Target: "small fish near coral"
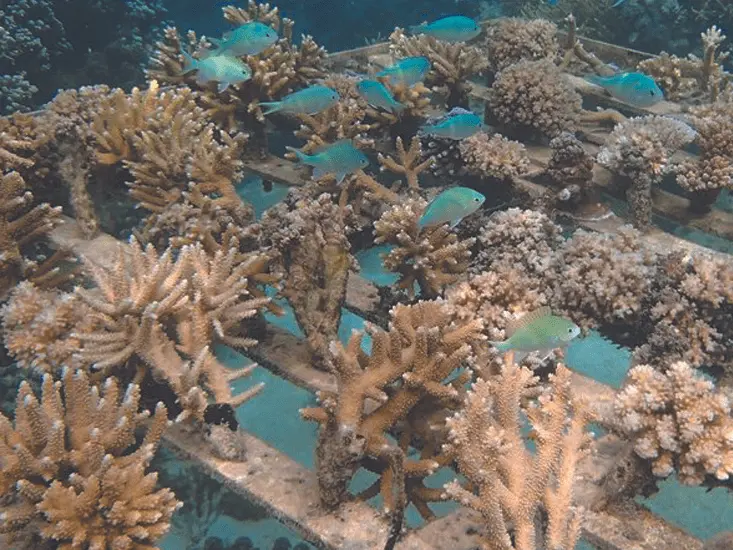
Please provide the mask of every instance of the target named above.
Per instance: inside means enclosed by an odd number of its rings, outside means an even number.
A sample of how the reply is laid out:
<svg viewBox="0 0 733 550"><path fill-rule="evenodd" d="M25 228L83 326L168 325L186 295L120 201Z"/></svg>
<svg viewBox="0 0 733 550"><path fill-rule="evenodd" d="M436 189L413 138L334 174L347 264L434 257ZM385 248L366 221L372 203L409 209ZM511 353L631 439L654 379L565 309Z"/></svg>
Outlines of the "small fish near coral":
<svg viewBox="0 0 733 550"><path fill-rule="evenodd" d="M299 162L313 167L313 178L318 179L329 174L335 176L337 183L342 182L346 175L355 172L368 166L369 160L359 149L354 146L351 140L344 139L328 145L313 155L308 155L292 147L286 148L296 154Z"/></svg>
<svg viewBox="0 0 733 550"><path fill-rule="evenodd" d="M378 77L388 77L390 85L397 86L402 85L411 87L424 80L431 67L431 64L428 58L419 56L409 57L401 59L394 64L375 74Z"/></svg>
<svg viewBox="0 0 733 550"><path fill-rule="evenodd" d="M484 195L472 189L460 186L447 189L439 194L429 203L418 222L418 227L422 229L449 223L451 229L457 226L464 218L477 211L485 201Z"/></svg>
<svg viewBox="0 0 733 550"><path fill-rule="evenodd" d="M227 54L240 57L251 55L257 55L261 53L269 47L277 42L278 38L277 32L271 27L258 21L252 21L244 24L225 34L221 40L209 39L209 41L217 48L214 52L218 55Z"/></svg>
<svg viewBox="0 0 733 550"><path fill-rule="evenodd" d="M579 335L581 331L577 325L569 320L552 314L549 307L541 307L510 323L506 330L507 339L503 341L490 341L489 343L501 352L515 352L515 360L519 361L529 353L534 352L548 353L555 349L564 347Z"/></svg>
<svg viewBox="0 0 733 550"><path fill-rule="evenodd" d="M263 110L263 114L268 115L277 112L296 114L302 114L315 115L335 105L340 99L338 92L328 87L319 85L306 88L290 94L286 96L280 101L268 102L260 102L259 105Z"/></svg>
<svg viewBox="0 0 733 550"><path fill-rule="evenodd" d="M197 84L204 86L210 82L217 82L217 92L222 92L232 85L237 85L250 80L252 76L252 71L247 63L237 57L225 54L209 53L200 59L196 59L186 52L181 50L185 63L183 74L196 71L196 80Z"/></svg>
<svg viewBox="0 0 733 550"><path fill-rule="evenodd" d="M455 108L445 117L437 122L425 125L420 128L420 133L424 135L455 140L461 140L470 137L480 131L483 127L482 119L474 113L460 108Z"/></svg>
<svg viewBox="0 0 733 550"><path fill-rule="evenodd" d="M470 40L481 34L482 30L480 25L474 20L468 17L459 15L445 17L432 22L411 27L410 30L413 34L424 34L446 42L465 42Z"/></svg>
<svg viewBox="0 0 733 550"><path fill-rule="evenodd" d="M361 80L356 87L359 94L368 104L379 109L393 113L400 113L406 106L396 100L392 94L383 83L375 80Z"/></svg>
<svg viewBox="0 0 733 550"><path fill-rule="evenodd" d="M638 72L625 72L606 77L598 76L592 76L588 78L589 81L602 87L615 98L634 106L643 108L650 107L658 103L664 99L663 91L659 87L653 78L645 74Z"/></svg>

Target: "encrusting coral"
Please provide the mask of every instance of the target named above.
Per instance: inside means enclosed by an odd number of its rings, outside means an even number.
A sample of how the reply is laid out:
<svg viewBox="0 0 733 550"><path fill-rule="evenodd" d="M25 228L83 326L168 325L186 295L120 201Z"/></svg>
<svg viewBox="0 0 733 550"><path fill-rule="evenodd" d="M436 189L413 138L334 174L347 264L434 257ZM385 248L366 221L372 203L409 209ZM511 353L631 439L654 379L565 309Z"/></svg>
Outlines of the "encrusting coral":
<svg viewBox="0 0 733 550"><path fill-rule="evenodd" d="M700 485L708 475L721 480L728 480L733 472L733 416L729 395L717 389L712 381L706 379L682 360L668 366L664 373L648 365L638 365L630 371L624 387L617 395L614 406L622 429L633 439L635 452L641 457L652 461L652 469L655 475L666 478L675 470L681 482L690 485Z"/></svg>
<svg viewBox="0 0 733 550"><path fill-rule="evenodd" d="M354 332L345 346L336 341L331 346L333 370L339 387L336 393L319 392L320 407L300 410L304 418L319 422L320 428L316 463L321 501L330 509L349 499L348 484L359 466L363 465L381 474L381 480L366 494L381 493L385 508L390 512L401 513L400 503L413 502L426 513L428 496L434 493L422 485L421 480L452 460L450 456L443 454L438 446L433 455L424 454L418 459L406 458L407 449L414 434L409 430L401 434L398 445L390 443L387 432L392 429L422 402L434 402L432 408L455 407L460 401L460 381L455 385L444 381L470 354L472 345L484 338L481 334L482 322L479 318L468 323L456 322L448 305L441 301L431 301L408 306L400 305L392 309L389 330L370 328L371 352L367 353L362 348L364 333ZM424 436L434 430L423 422ZM432 500L440 500L439 490ZM376 401L376 408L369 405L372 400Z"/></svg>
<svg viewBox="0 0 733 550"><path fill-rule="evenodd" d="M671 118L659 116L648 116L632 118L616 126L607 139L597 158L598 162L615 173L628 177L630 182L627 186L626 194L631 210L632 221L637 228L646 229L651 225L652 205L651 189L653 185L659 183L664 175L673 168L670 157L676 151L692 141L695 137L695 131L685 123Z"/></svg>
<svg viewBox="0 0 733 550"><path fill-rule="evenodd" d="M479 512L484 522L480 543L481 550L534 550L538 548L573 549L579 537L583 511L572 503L577 464L586 452L589 437L584 430L589 419L584 403L571 394L571 370L559 365L551 378L550 389L528 406L523 406L523 400L537 390L537 380L529 370L518 366L508 357L500 374L476 380L469 392L464 407L448 420L449 442L446 446L455 456L459 471L468 481L467 486L457 480L445 486L446 496ZM531 424L530 437L537 443L534 453L527 448L523 433L523 412Z"/></svg>
<svg viewBox="0 0 733 550"><path fill-rule="evenodd" d="M517 18L503 18L495 25L489 26L487 30L487 50L490 69L495 72L500 71L513 64L525 60L536 60L547 59L551 61L557 54L560 48L557 38L557 27L553 22L543 19L528 20Z"/></svg>
<svg viewBox="0 0 733 550"><path fill-rule="evenodd" d="M466 171L472 174L501 181L509 181L513 178L524 174L529 170L530 162L525 146L519 142L510 140L498 134L490 136L484 132L480 132L460 141L459 147Z"/></svg>
<svg viewBox="0 0 733 550"><path fill-rule="evenodd" d="M581 110L581 97L567 80L559 68L546 59L536 61L521 61L509 66L498 73L490 91L489 105L491 114L507 131L532 138L545 137L552 138L564 131L572 131L577 123Z"/></svg>
<svg viewBox="0 0 733 550"><path fill-rule="evenodd" d="M411 297L414 293L414 284L417 283L422 297L430 298L437 297L446 286L457 281L468 269L474 238L460 240L457 235L445 225L420 229L418 222L427 205L423 199L411 198L389 209L374 223L375 243L380 244L385 243L395 245L383 258L385 269L401 275L395 287L406 291Z"/></svg>
<svg viewBox="0 0 733 550"><path fill-rule="evenodd" d="M313 364L326 371L329 358L329 344L338 337L342 309L345 299L349 271L358 271L358 264L350 252L350 244L345 234L345 226L343 214L338 205L333 202L329 194L324 193L314 199L302 198L291 203L287 201L269 210L263 219L263 228L269 242L277 252L285 274L281 293L291 305L299 325L305 334L308 346L313 355Z"/></svg>
<svg viewBox="0 0 733 550"><path fill-rule="evenodd" d="M449 108L457 106L468 107L469 99L468 95L471 89L470 77L484 71L489 66L484 52L478 47L461 43L450 43L441 41L427 35L406 36L403 29L396 28L390 36L390 52L396 58L423 56L430 60L432 68L426 80L426 86L445 89L446 103Z"/></svg>
<svg viewBox="0 0 733 550"><path fill-rule="evenodd" d="M172 515L181 505L169 489L157 488L157 473L148 473L150 462L168 422L166 408L159 403L142 442L135 437L149 413L139 413L140 387L131 384L125 391L114 377L107 379L102 389L92 386L85 372L66 369L60 382L55 382L49 374L44 376L41 399L36 398L27 381L20 384L14 423L0 414L0 453L4 459L0 475L0 532L9 535L11 544L31 541L28 548L37 549L48 543L59 549L81 548L147 550L156 549L155 542L168 531Z"/></svg>

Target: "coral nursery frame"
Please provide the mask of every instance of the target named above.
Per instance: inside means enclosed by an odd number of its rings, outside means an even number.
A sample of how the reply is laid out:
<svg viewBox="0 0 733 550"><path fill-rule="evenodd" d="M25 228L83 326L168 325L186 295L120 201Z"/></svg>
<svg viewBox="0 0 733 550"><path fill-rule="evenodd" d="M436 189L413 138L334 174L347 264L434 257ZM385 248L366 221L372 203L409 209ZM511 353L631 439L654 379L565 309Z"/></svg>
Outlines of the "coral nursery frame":
<svg viewBox="0 0 733 550"><path fill-rule="evenodd" d="M213 456L198 436L173 428L164 437L166 445L182 458L195 462L209 475L237 493L259 505L318 547L329 550L382 549L388 537L389 525L367 502L351 502L332 515L319 509L315 475L282 453L253 436L246 435L248 454L246 462L227 462ZM597 440L597 452L585 458L579 468L582 478L576 490L578 503L587 509L582 531L583 538L603 550L700 550L703 542L638 505L619 518L611 511L593 511L604 495L603 479L623 461L626 444L613 435L606 435ZM310 367L306 346L295 336L270 326L267 335L249 354L262 367L310 391L334 390L334 376ZM401 550L468 550L476 546L472 534L480 524L474 513L464 508L407 533L395 546ZM676 223L733 241L733 214L714 208L705 215L693 217L688 213L689 199L658 189L654 189L654 212ZM54 230L51 237L55 246L72 250L103 265L113 261L118 241L104 233L91 240L85 239L75 220L66 217L66 222ZM630 114L670 114L681 111L678 104L663 101L649 110L633 109L608 97L598 88L580 78L568 75L584 100ZM303 176L291 161L271 156L261 160L245 161L246 170L269 181L295 186L304 184ZM573 380L575 390L589 396L602 424L613 425L611 406L615 389L576 373ZM364 317L372 319L377 300L376 287L357 275L350 274L346 307ZM534 179L550 157L549 147L528 145L527 149L534 169L529 175L513 180L520 189L535 198L550 191ZM582 38L583 47L608 61L616 61L621 65L632 65L652 55ZM388 43L381 43L361 48L331 54L330 58L336 66L351 59L364 58L377 65L388 63ZM643 237L651 248L667 250L673 247L693 250L701 247L658 229L652 229ZM586 229L608 233L616 232L626 221L611 214L600 219L577 222ZM591 153L595 153L605 136L596 126L584 128L581 124L580 136ZM482 111L488 89L474 82L471 97L477 112ZM610 194L610 173L596 166L594 181Z"/></svg>

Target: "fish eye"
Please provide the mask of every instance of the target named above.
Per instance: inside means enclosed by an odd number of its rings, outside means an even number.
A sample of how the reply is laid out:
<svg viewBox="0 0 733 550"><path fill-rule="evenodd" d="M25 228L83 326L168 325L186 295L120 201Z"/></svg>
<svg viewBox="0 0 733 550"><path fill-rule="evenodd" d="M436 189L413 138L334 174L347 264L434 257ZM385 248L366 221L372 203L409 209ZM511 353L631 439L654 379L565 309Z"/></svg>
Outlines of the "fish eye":
<svg viewBox="0 0 733 550"><path fill-rule="evenodd" d="M480 202L479 198L477 197L476 196L473 200L475 201L473 202Z"/></svg>
<svg viewBox="0 0 733 550"><path fill-rule="evenodd" d="M571 326L568 330L568 333L571 334L574 332L574 328L572 327Z"/></svg>

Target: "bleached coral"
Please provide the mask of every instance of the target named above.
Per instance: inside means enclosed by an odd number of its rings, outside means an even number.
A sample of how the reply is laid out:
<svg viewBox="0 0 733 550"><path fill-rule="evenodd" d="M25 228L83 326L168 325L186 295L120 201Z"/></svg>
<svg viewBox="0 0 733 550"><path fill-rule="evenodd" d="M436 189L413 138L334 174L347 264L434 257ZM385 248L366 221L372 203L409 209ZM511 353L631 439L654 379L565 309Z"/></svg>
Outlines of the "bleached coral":
<svg viewBox="0 0 733 550"><path fill-rule="evenodd" d="M545 273L547 284L551 288L553 309L568 312L575 322L585 327L595 327L601 324L612 324L621 322L633 325L642 313L644 301L651 289L656 267L655 263L656 257L644 244L639 232L627 226L615 234L590 233L580 229L559 248L553 260L553 267Z"/></svg>
<svg viewBox="0 0 733 550"><path fill-rule="evenodd" d="M467 397L464 408L449 419L450 441L446 447L455 454L459 471L469 482L453 481L445 486L446 496L480 513L484 523L480 541L482 550L533 550L537 548L574 548L579 537L583 512L573 501L577 465L585 453L588 437L583 431L588 418L584 405L572 395L569 369L559 364L551 382L551 389L527 407L521 405L538 381L529 370L508 362L499 375L475 382ZM537 444L536 453L527 449L523 436L523 412L528 416ZM543 512L547 518L540 530L538 518Z"/></svg>
<svg viewBox="0 0 733 550"><path fill-rule="evenodd" d="M629 177L632 183L626 193L631 209L632 219L636 227L643 229L651 224L652 203L651 194L652 185L659 182L664 174L674 167L671 162L672 154L693 140L696 134L690 126L679 120L661 116L648 116L632 118L616 126L607 139L597 158L598 162L614 172Z"/></svg>
<svg viewBox="0 0 733 550"><path fill-rule="evenodd" d="M493 71L500 71L511 65L520 61L548 59L552 61L559 51L559 44L557 38L557 26L553 22L543 19L537 19L503 18L496 25L490 26L487 32L487 48L490 67Z"/></svg>
<svg viewBox="0 0 733 550"><path fill-rule="evenodd" d="M467 271L471 255L471 246L476 242L474 238L462 240L445 225L421 229L418 224L419 219L427 205L423 199L408 199L401 204L394 206L383 214L374 224L376 244L387 243L395 246L383 258L385 268L401 276L396 286L412 296L415 282L419 287L423 297L437 297L443 288L456 281Z"/></svg>
<svg viewBox="0 0 733 550"><path fill-rule="evenodd" d="M530 162L525 146L519 142L510 140L498 134L490 136L483 131L460 141L459 148L466 168L469 172L482 177L493 178L504 181L523 174L529 170Z"/></svg>
<svg viewBox="0 0 733 550"><path fill-rule="evenodd" d="M638 365L630 371L625 386L617 396L614 406L622 427L633 439L635 451L640 457L651 460L653 472L659 477L666 477L676 470L681 483L692 485L700 485L708 474L720 480L728 480L733 472L733 420L730 398L715 387L713 383L694 371L686 362L671 363L664 374L648 365Z"/></svg>
<svg viewBox="0 0 733 550"><path fill-rule="evenodd" d="M156 488L157 474L148 472L150 462L168 422L166 408L158 404L143 441L137 445L136 431L143 426L148 414L139 412L140 387L132 384L125 391L114 378L107 379L102 390L92 386L84 372L67 369L61 382L54 382L50 375L44 376L41 399L36 398L27 382L22 383L18 392L15 424L0 414L0 453L4 459L0 475L0 532L10 534L12 540L28 536L57 544L59 548L127 548L131 550L155 549L155 542L168 531L172 515L181 505L169 489Z"/></svg>
<svg viewBox="0 0 733 550"><path fill-rule="evenodd" d="M491 88L489 102L491 113L506 129L520 134L527 133L531 137L543 136L552 138L564 131L572 131L578 121L581 109L581 98L557 66L547 60L521 61L506 68L499 72Z"/></svg>

